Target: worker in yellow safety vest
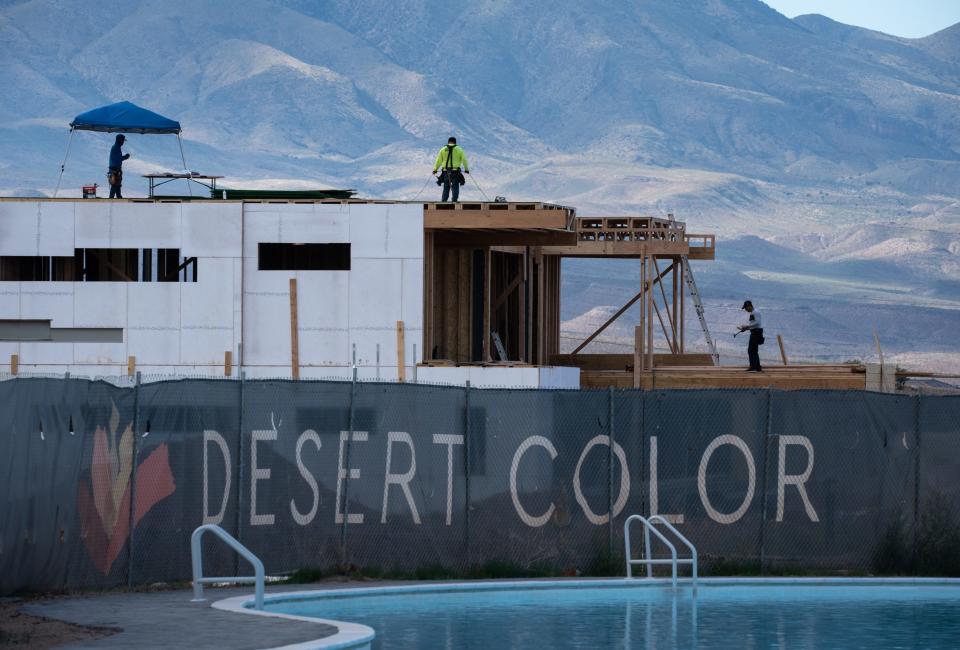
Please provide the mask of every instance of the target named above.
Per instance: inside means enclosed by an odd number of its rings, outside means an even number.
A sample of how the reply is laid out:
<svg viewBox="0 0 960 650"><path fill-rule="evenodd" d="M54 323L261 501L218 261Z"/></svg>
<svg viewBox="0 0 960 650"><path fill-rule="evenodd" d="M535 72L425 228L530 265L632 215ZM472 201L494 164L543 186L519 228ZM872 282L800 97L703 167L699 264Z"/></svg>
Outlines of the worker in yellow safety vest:
<svg viewBox="0 0 960 650"><path fill-rule="evenodd" d="M442 201L446 202L450 197L454 203L458 201L460 186L465 184L463 173L470 174L466 155L463 149L457 145L456 137L450 137L446 146L442 147L438 153L433 170L435 176L440 169L440 173L437 177L437 184L443 186Z"/></svg>

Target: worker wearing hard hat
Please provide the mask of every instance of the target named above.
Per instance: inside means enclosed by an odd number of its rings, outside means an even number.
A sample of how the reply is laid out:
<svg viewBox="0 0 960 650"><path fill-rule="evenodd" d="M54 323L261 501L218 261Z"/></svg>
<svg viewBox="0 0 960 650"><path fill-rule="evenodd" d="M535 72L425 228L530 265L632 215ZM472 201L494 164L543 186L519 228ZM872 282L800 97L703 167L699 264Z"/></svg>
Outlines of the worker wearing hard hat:
<svg viewBox="0 0 960 650"><path fill-rule="evenodd" d="M458 201L460 186L465 184L463 173L469 174L468 162L464 150L458 145L455 137L450 137L446 146L442 147L438 153L433 170L433 174L437 174L438 170L442 170L436 180L438 185L443 184L442 201L446 202L450 197L454 203ZM460 168L463 168L462 174Z"/></svg>
<svg viewBox="0 0 960 650"><path fill-rule="evenodd" d="M748 351L749 365L748 372L762 372L759 356L759 346L765 342L763 334L762 320L760 312L756 310L751 301L747 299L742 306L742 310L747 311L749 315L746 323L739 326L739 331L750 331L750 336L748 346Z"/></svg>

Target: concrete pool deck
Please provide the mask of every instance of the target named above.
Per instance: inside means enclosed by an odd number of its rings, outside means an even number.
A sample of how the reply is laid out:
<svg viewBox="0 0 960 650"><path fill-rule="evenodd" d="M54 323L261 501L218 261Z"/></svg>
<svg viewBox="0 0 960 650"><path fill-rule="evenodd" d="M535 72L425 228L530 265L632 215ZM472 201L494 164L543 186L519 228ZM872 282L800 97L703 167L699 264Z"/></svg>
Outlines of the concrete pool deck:
<svg viewBox="0 0 960 650"><path fill-rule="evenodd" d="M125 592L61 597L27 602L20 609L27 614L65 621L79 625L119 629L118 633L102 638L63 646L70 649L151 648L189 648L193 650L219 650L230 647L240 650L257 650L307 642L336 634L336 628L325 624L259 616L244 616L210 607L212 603L222 599L240 596L252 596L252 588L232 587L205 589L206 603L191 603L192 591L188 589L150 592ZM278 593L395 584L377 581L352 581L348 582L328 582L303 585L277 585L267 587L266 596Z"/></svg>

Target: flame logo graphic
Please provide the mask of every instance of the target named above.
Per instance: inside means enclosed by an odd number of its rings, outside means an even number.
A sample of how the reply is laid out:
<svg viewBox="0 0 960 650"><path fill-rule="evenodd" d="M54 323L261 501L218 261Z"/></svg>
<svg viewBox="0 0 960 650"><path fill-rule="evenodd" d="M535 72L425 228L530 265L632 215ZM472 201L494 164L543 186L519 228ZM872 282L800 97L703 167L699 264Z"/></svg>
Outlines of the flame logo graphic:
<svg viewBox="0 0 960 650"><path fill-rule="evenodd" d="M94 442L89 482L81 481L78 488L78 504L81 526L81 534L88 552L97 569L105 575L109 575L114 563L127 541L130 530L130 480L133 473L133 453L134 433L130 422L118 436L120 417L117 408L113 404L108 430L99 425L94 432ZM160 444L136 468L133 528L159 502L172 494L176 488L169 462L169 452L166 444Z"/></svg>

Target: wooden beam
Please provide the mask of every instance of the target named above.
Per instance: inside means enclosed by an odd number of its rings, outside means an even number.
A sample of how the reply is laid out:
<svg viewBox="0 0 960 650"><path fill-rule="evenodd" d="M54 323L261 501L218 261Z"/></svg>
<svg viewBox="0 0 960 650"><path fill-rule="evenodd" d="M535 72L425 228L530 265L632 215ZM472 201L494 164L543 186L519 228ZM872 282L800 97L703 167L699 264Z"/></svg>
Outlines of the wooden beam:
<svg viewBox="0 0 960 650"><path fill-rule="evenodd" d="M424 298L423 311L423 359L427 361L433 359L434 337L433 332L434 310L434 282L433 278L434 264L434 242L435 236L433 232L424 232L424 271L423 294Z"/></svg>
<svg viewBox="0 0 960 650"><path fill-rule="evenodd" d="M502 211L428 210L424 212L423 228L428 229L561 229L567 229L568 214L566 210L555 210L534 209L521 211L507 210Z"/></svg>
<svg viewBox="0 0 960 650"><path fill-rule="evenodd" d="M128 366L127 364L128 376L132 377L135 375L136 369L136 356L128 356Z"/></svg>
<svg viewBox="0 0 960 650"><path fill-rule="evenodd" d="M458 287L459 293L457 301L458 305L458 335L456 357L459 361L466 362L471 361L471 337L472 323L471 318L472 296L472 250L459 250Z"/></svg>
<svg viewBox="0 0 960 650"><path fill-rule="evenodd" d="M580 351L615 321L643 296L644 289L640 289L642 290L633 297L601 326L578 346L571 354L576 354ZM658 284L670 269L667 269L655 280Z"/></svg>
<svg viewBox="0 0 960 650"><path fill-rule="evenodd" d="M666 294L663 282L656 282L659 286L663 301L667 317L667 321L671 326L669 333L665 327L663 320L658 309L658 318L660 318L661 326L664 330L664 335L669 345L672 352L676 353L675 327L668 300ZM660 273L659 267L655 257L652 258L654 266L654 271L658 274L658 278L663 277ZM664 272L665 275L670 270L670 266Z"/></svg>
<svg viewBox="0 0 960 650"><path fill-rule="evenodd" d="M228 377L232 375L232 351L224 351L224 376Z"/></svg>
<svg viewBox="0 0 960 650"><path fill-rule="evenodd" d="M17 375L19 368L19 354L12 354L10 358L10 375Z"/></svg>
<svg viewBox="0 0 960 650"><path fill-rule="evenodd" d="M498 310L501 306L509 297L521 284L523 280L522 273L517 275L514 279L504 290L498 297L494 305L494 311Z"/></svg>
<svg viewBox="0 0 960 650"><path fill-rule="evenodd" d="M299 329L298 324L298 310L297 281L295 277L289 280L290 325L291 361L291 370L293 379L299 379L300 373L298 333Z"/></svg>
<svg viewBox="0 0 960 650"><path fill-rule="evenodd" d="M575 232L563 230L526 230L500 229L498 230L437 230L427 231L435 235L435 242L437 247L473 248L488 246L577 246L577 236Z"/></svg>
<svg viewBox="0 0 960 650"><path fill-rule="evenodd" d="M524 362L528 361L527 356L527 322L528 318L527 307L527 275L529 258L527 249L525 247L521 260L519 298L519 323L518 327L519 359Z"/></svg>
<svg viewBox="0 0 960 650"><path fill-rule="evenodd" d="M777 334L776 336L779 347L782 360L784 366L789 365L787 356L785 352L783 340L780 334Z"/></svg>

